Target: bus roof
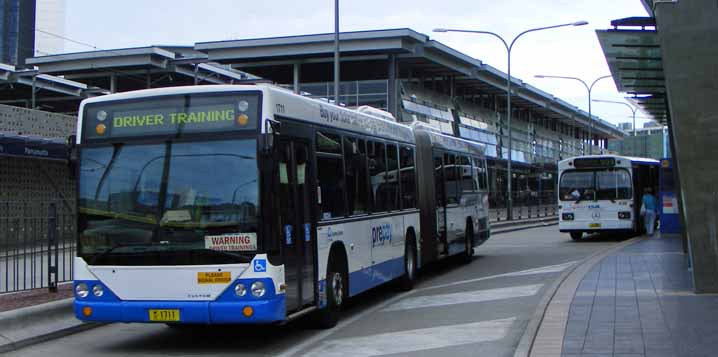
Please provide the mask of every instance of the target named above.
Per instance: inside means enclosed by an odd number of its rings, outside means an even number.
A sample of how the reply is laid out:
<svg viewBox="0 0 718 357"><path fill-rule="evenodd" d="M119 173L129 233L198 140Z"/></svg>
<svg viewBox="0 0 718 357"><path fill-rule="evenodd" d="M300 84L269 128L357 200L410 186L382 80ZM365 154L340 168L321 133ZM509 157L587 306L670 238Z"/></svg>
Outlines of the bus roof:
<svg viewBox="0 0 718 357"><path fill-rule="evenodd" d="M576 159L586 159L591 158L595 159L600 158L613 158L619 160L625 160L632 163L639 163L651 165L660 165L660 161L654 159L648 158L634 157L615 155L583 155L585 156L580 156L568 158L563 160L559 161L559 169L563 167L563 168L572 167L568 165Z"/></svg>
<svg viewBox="0 0 718 357"><path fill-rule="evenodd" d="M471 153L482 157L485 155L486 145L482 143L471 141L437 132L433 128L422 122L416 121L410 126L416 131L421 131L426 133L431 143L432 147L437 147L449 150Z"/></svg>

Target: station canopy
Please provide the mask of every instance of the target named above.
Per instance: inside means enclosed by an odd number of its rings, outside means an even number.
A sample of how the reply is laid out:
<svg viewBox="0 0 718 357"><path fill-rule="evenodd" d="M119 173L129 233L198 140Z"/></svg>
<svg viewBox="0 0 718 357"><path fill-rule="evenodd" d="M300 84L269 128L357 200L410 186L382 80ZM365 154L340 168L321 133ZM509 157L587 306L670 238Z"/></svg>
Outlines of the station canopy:
<svg viewBox="0 0 718 357"><path fill-rule="evenodd" d="M259 78L248 73L232 69L231 67L209 62L206 54L185 46L148 46L146 47L105 50L43 56L28 58L27 63L37 66L41 73L60 75L67 79L98 87L113 93L150 88L202 84L231 84L251 80L258 80Z"/></svg>
<svg viewBox="0 0 718 357"><path fill-rule="evenodd" d="M60 77L41 73L35 68L18 68L12 65L0 63L0 104L32 108L33 101L36 109L62 113L71 113L76 111L80 101L85 98L108 93L107 91Z"/></svg>
<svg viewBox="0 0 718 357"><path fill-rule="evenodd" d="M386 30L344 32L339 34L342 69L342 80L372 79L377 75L386 80L386 63L392 59L398 63L398 76L405 78L413 76L451 81L456 95L491 94L505 99L507 91L507 74L479 60L460 52L411 29L390 29ZM315 72L325 81L331 72L326 70L333 60L334 35L330 33L310 35L204 42L195 44L196 50L206 53L211 61L227 64L280 83L292 83L292 64L301 63L302 67L316 68ZM554 96L528 84L512 76L512 101L516 108L530 109L548 118L560 120L586 128L590 125L588 113ZM610 123L593 116L594 132L612 138L624 137L625 133ZM300 81L317 80L309 70L309 78L304 74Z"/></svg>
<svg viewBox="0 0 718 357"><path fill-rule="evenodd" d="M668 109L666 97L666 86L663 68L663 63L659 39L659 35L655 29L655 19L648 17L633 17L611 21L613 28L608 30L597 30L597 35L618 91L629 94L628 100L632 102L659 123L667 125Z"/></svg>

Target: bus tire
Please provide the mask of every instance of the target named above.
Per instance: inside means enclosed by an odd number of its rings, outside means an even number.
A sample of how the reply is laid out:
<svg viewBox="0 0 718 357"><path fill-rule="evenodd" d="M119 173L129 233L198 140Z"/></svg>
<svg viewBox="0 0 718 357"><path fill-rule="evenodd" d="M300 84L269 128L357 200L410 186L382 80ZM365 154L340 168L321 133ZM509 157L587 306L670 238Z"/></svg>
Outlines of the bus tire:
<svg viewBox="0 0 718 357"><path fill-rule="evenodd" d="M462 263L469 264L473 259L473 246L474 232L473 225L471 219L467 219L467 225L465 237L465 251L461 257Z"/></svg>
<svg viewBox="0 0 718 357"><path fill-rule="evenodd" d="M337 325L340 310L346 302L347 296L346 292L347 290L347 274L339 263L337 265L336 253L331 256L327 269L326 282L326 306L318 311L315 317L315 324L317 328L324 329L332 328Z"/></svg>
<svg viewBox="0 0 718 357"><path fill-rule="evenodd" d="M404 268L404 273L399 281L399 286L400 290L405 291L412 290L416 279L417 271L417 263L416 258L417 256L415 240L413 236L409 235L406 240L405 245L405 250L403 262Z"/></svg>
<svg viewBox="0 0 718 357"><path fill-rule="evenodd" d="M581 238L583 234L583 232L570 232L570 237L571 235L572 240L577 241L579 241Z"/></svg>

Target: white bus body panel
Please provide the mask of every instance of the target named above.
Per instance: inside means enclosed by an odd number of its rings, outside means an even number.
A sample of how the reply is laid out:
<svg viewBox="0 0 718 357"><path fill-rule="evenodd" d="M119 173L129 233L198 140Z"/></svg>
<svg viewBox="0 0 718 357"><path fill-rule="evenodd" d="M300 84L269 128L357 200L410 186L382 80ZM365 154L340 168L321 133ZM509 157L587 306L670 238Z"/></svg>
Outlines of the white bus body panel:
<svg viewBox="0 0 718 357"><path fill-rule="evenodd" d="M618 219L618 212L631 212L633 215L632 200L616 200L614 203L608 200L601 200L597 201L582 201L578 203L566 201L561 202L559 229L562 231L583 231L606 230L633 230L633 219ZM564 221L562 217L563 213L574 213L574 220ZM601 226L594 226L597 224Z"/></svg>
<svg viewBox="0 0 718 357"><path fill-rule="evenodd" d="M75 280L99 280L123 301L213 301L233 283L237 278L271 278L275 286L275 290L278 294L283 293L279 286L284 284L284 267L270 264L265 254L258 254L251 263L241 264L213 265L155 266L88 266L84 259L76 257L74 261L75 275ZM231 272L231 278L229 283L212 284L198 284L198 273L205 272L216 272L221 270ZM250 268L257 259L265 259L267 271L259 273Z"/></svg>
<svg viewBox="0 0 718 357"><path fill-rule="evenodd" d="M403 274L403 261L406 232L409 227L413 226L418 237L419 217L418 211L405 214L373 218L369 217L365 220L324 225L317 228L318 263L318 276L319 282L326 279L327 266L331 247L335 242L340 242L344 245L347 255L349 275L349 295L355 295L379 284L393 279ZM386 229L388 228L391 233L389 237Z"/></svg>

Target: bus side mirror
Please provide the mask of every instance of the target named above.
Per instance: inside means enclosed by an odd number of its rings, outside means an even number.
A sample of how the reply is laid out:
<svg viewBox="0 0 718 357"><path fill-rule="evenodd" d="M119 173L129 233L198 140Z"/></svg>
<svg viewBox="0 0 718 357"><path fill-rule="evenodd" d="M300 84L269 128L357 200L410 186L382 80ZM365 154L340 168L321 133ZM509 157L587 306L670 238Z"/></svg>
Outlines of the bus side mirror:
<svg viewBox="0 0 718 357"><path fill-rule="evenodd" d="M67 156L67 162L71 177L75 178L76 174L76 170L78 159L78 151L76 141L76 135L70 135L67 139L67 145L68 149Z"/></svg>
<svg viewBox="0 0 718 357"><path fill-rule="evenodd" d="M271 119L266 119L267 125L267 133L262 134L259 139L262 150L264 154L270 155L273 150L275 142L275 137L279 136L281 128L281 123L275 120Z"/></svg>

